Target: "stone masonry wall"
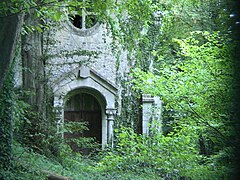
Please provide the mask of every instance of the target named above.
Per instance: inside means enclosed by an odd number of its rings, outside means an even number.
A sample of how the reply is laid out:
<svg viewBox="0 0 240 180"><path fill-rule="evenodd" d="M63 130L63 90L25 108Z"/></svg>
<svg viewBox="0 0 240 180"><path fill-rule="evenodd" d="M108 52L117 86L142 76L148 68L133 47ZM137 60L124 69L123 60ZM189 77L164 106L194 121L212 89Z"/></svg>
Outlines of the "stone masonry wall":
<svg viewBox="0 0 240 180"><path fill-rule="evenodd" d="M50 45L45 44L46 55L48 58L46 67L48 80L52 86L61 79L69 79L69 81L76 78L76 74L72 74L73 70L78 69L82 64L88 66L98 73L107 80L116 85L116 59L112 53L111 44L111 38L107 35L107 31L103 24L98 26L91 35L83 36L78 34L78 29L74 27L69 23L63 23L61 29L57 30L50 35L51 40L54 43ZM125 68L121 68L121 70L125 71ZM122 63L124 67L126 63Z"/></svg>

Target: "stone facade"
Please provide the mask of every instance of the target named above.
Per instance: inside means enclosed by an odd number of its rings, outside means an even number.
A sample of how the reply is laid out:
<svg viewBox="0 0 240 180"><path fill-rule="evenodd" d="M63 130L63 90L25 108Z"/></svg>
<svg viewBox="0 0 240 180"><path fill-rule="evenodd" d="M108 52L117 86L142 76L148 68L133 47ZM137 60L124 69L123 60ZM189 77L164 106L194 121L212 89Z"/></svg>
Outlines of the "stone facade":
<svg viewBox="0 0 240 180"><path fill-rule="evenodd" d="M116 83L116 59L112 52L111 39L108 35L105 26L98 24L92 32L92 33L87 35L83 35L79 32L82 32L76 28L70 23L63 23L61 29L56 31L53 36L54 45L46 46L47 52L51 57L48 61L49 76L52 83L54 84L61 77L72 78L73 74L71 73L73 69L78 69L82 65L86 65L90 67L99 74L114 84Z"/></svg>
<svg viewBox="0 0 240 180"><path fill-rule="evenodd" d="M59 127L63 125L66 119L65 116L65 108L67 101L77 94L87 94L94 98L99 104L101 111L101 115L99 122L101 125L101 142L103 148L106 145L113 146L113 136L114 120L116 116L120 116L122 111L122 98L131 96L131 92L123 93L126 92L119 79L129 79L125 76L130 70L127 59L128 53L120 48L112 45L111 35L104 24L96 23L93 27L82 29L75 27L69 20L65 20L56 27L52 27L50 30L43 33L43 58L45 62L45 77L50 88L53 92L54 97L53 104L56 115L56 119ZM149 95L142 95L142 121L141 125L142 133L149 136L149 129L153 120L157 120L161 122L161 113L162 101L157 97L153 97ZM16 65L15 83L17 87L21 87L23 83L23 76L22 72L24 68L21 62L21 52L16 56L20 59ZM118 52L117 56L114 52Z"/></svg>
<svg viewBox="0 0 240 180"><path fill-rule="evenodd" d="M96 98L100 105L102 110L102 135L102 144L103 148L107 144L112 145L113 139L113 127L114 117L116 113L116 101L119 94L118 87L116 83L116 76L119 69L122 71L127 71L127 64L126 58L120 58L121 66L118 70L116 67L116 62L117 60L112 52L111 39L107 32L107 30L103 24L97 23L93 28L84 30L86 32L75 27L69 22L62 23L62 28L51 33L50 40L55 43L49 46L46 42L45 47L48 58L46 68L47 75L49 80L49 84L52 88L54 93L54 106L56 110L59 125L64 124L64 104L73 93L80 93L84 92L90 94ZM121 57L127 57L122 55L121 55Z"/></svg>
<svg viewBox="0 0 240 180"><path fill-rule="evenodd" d="M57 121L59 126L63 125L65 120L64 113L64 108L66 103L70 98L79 93L87 93L96 99L101 108L101 120L98 121L101 125L102 137L101 142L103 147L108 144L111 146L113 145L113 136L114 118L116 115L121 113L121 97L122 88L119 82L116 81L118 75L124 77L124 73L129 71L127 60L127 53L122 51L120 49L113 49L111 42L112 41L105 25L97 23L92 27L84 30L76 28L69 20L65 22L61 23L60 27L45 34L44 42L45 56L47 57L46 66L46 75L50 86L53 90L54 96L54 106L57 117ZM157 98L143 95L143 105L142 130L143 134L149 134L149 122L158 117L153 117L154 115L153 108L161 108L161 101ZM121 52L118 60L113 53L115 51Z"/></svg>

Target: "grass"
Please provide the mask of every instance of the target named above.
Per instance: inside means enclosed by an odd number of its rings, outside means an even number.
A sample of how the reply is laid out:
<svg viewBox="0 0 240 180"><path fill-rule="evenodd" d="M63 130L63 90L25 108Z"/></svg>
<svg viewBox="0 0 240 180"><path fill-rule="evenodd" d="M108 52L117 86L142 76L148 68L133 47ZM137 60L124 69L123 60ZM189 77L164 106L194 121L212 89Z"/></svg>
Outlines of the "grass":
<svg viewBox="0 0 240 180"><path fill-rule="evenodd" d="M46 172L51 172L51 173L68 177L74 180L116 180L114 179L123 180L143 180L162 179L157 177L154 173L138 173L129 171L127 172L121 171L107 172L99 165L98 160L91 158L82 156L78 154L74 156L65 149L64 148L60 158L47 158L46 156L36 153L32 150L28 148L22 146L18 143L14 143L14 155L13 168L5 171L0 172L0 179L9 180L46 180L48 175Z"/></svg>

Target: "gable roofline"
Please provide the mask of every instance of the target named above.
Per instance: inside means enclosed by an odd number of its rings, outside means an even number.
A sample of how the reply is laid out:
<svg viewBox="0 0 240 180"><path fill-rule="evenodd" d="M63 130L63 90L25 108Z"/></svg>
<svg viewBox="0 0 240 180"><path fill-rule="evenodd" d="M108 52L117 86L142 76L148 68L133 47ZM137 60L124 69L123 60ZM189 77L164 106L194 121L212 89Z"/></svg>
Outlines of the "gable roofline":
<svg viewBox="0 0 240 180"><path fill-rule="evenodd" d="M74 81L83 81L87 79L90 79L101 86L105 89L111 92L112 94L117 95L117 86L113 83L107 79L99 73L91 68L87 66L82 66L79 68L77 68L61 77L56 80L58 81L53 82L53 86L54 92L58 91L60 89L64 86L65 86Z"/></svg>

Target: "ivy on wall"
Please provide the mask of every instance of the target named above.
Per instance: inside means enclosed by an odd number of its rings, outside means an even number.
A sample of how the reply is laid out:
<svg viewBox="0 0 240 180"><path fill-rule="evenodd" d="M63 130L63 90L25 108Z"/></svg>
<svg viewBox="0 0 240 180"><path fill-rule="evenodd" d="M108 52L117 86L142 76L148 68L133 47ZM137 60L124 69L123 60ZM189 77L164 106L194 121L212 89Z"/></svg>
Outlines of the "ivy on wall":
<svg viewBox="0 0 240 180"><path fill-rule="evenodd" d="M122 89L121 96L121 112L120 116L117 116L116 119L115 124L115 128L119 128L122 126L127 127L131 127L136 132L140 133L142 132L141 127L141 110L142 112L141 105L141 99L140 90L139 92L133 91L132 86L129 84L130 82L129 76L125 75L125 77L118 77L118 81L120 81Z"/></svg>
<svg viewBox="0 0 240 180"><path fill-rule="evenodd" d="M13 81L13 68L11 68L11 70L8 75L3 87L0 93L0 148L0 169L6 170L7 169L11 167L12 151L13 130L13 108L15 100L15 95L13 89L14 86Z"/></svg>

